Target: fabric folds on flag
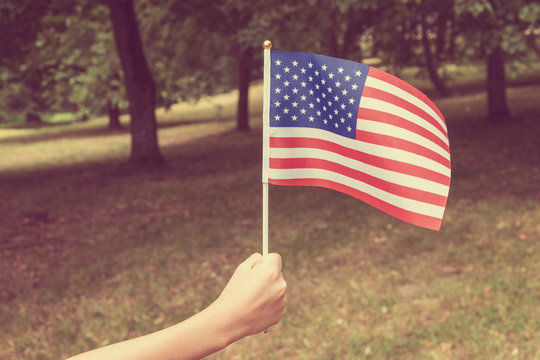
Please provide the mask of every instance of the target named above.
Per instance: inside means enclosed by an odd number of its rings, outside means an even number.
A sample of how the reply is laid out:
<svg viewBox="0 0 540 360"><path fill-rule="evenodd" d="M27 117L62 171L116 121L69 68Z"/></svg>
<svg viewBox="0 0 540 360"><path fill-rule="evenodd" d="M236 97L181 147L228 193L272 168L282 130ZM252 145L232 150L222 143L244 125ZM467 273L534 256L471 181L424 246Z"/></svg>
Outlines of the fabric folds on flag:
<svg viewBox="0 0 540 360"><path fill-rule="evenodd" d="M267 136L268 151L263 169L263 182L279 185L319 186L336 190L357 198L397 218L419 226L435 230L440 228L449 190L451 171L449 141L445 121L440 111L423 93L399 78L367 65L346 60L313 54L277 51L271 51L269 69L266 73L265 84L270 93L266 106L269 110Z"/></svg>

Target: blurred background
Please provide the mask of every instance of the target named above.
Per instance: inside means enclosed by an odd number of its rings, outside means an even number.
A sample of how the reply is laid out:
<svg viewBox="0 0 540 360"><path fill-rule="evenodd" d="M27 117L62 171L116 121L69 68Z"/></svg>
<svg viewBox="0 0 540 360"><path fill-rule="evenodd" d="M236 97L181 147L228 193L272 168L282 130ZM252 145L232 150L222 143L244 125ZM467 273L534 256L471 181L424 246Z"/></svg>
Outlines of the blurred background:
<svg viewBox="0 0 540 360"><path fill-rule="evenodd" d="M325 189L272 187L270 201L270 250L281 253L290 290L289 313L270 335L245 339L211 358L222 359L540 359L540 43L540 4L533 0L268 0L198 0L1 0L0 17L0 359L54 359L170 326L205 307L217 296L236 265L252 252L260 252L262 65L262 40L271 39L275 50L311 52L363 62L399 76L425 92L439 106L448 124L452 156L452 186L442 229L439 233L412 227L344 195Z"/></svg>

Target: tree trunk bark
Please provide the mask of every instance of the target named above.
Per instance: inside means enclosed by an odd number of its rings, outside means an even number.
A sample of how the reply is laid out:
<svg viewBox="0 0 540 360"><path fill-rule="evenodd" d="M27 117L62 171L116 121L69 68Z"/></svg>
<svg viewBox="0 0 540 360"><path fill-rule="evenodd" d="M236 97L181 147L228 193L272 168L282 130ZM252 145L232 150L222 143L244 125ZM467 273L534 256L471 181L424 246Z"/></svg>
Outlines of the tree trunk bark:
<svg viewBox="0 0 540 360"><path fill-rule="evenodd" d="M421 41L423 46L425 61L426 68L428 72L430 80L440 95L444 97L450 95L450 92L442 80L439 76L437 71L437 67L431 51L430 41L429 41L426 28L427 26L424 15L422 15L421 19L422 37Z"/></svg>
<svg viewBox="0 0 540 360"><path fill-rule="evenodd" d="M252 52L251 49L238 51L238 83L239 95L237 107L237 130L245 132L250 130L249 121L249 88L251 77L251 56Z"/></svg>
<svg viewBox="0 0 540 360"><path fill-rule="evenodd" d="M119 119L119 114L120 116L118 105L119 104L115 103L114 104L110 101L108 101L107 109L108 109L109 124L108 126L110 130L116 130L121 129L121 125Z"/></svg>
<svg viewBox="0 0 540 360"><path fill-rule="evenodd" d="M131 140L131 152L129 162L138 165L151 165L160 164L164 161L159 149L157 137L157 127L155 115L155 85L146 61L139 32L132 0L109 0L110 15L116 44L124 75L124 80L129 104Z"/></svg>
<svg viewBox="0 0 540 360"><path fill-rule="evenodd" d="M494 122L501 122L510 115L507 105L506 92L505 65L502 56L502 51L500 48L496 48L492 53L488 55L487 62L487 90L488 112L488 120Z"/></svg>

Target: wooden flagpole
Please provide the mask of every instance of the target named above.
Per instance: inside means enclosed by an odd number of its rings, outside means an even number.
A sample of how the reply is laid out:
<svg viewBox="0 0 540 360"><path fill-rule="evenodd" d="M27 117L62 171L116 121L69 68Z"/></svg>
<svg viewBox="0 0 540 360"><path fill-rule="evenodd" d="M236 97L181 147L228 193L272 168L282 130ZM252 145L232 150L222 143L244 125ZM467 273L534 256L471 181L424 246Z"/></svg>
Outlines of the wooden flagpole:
<svg viewBox="0 0 540 360"><path fill-rule="evenodd" d="M272 44L269 40L263 41L264 57L264 66L263 89L263 141L262 176L263 193L262 212L262 252L263 256L268 254L268 173L267 173L269 165L269 121L270 99L270 53Z"/></svg>

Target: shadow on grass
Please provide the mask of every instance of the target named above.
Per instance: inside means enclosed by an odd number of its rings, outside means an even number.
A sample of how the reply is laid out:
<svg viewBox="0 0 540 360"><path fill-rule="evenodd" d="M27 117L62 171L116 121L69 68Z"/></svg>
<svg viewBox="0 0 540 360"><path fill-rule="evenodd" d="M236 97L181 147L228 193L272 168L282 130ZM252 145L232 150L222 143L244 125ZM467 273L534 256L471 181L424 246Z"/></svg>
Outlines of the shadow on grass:
<svg viewBox="0 0 540 360"><path fill-rule="evenodd" d="M55 140L65 138L81 138L104 137L122 135L122 134L129 135L129 126L123 126L119 129L111 129L106 126L68 128L70 125L78 123L74 123L52 124L43 125L38 127L24 127L24 129L41 129L65 127L62 131L47 133L36 132L35 134L18 136L14 136L6 139L0 139L0 144L14 144L18 143L25 144L38 142ZM225 122L234 121L230 118L210 118L212 119L189 120L168 120L165 122L157 122L158 130L170 128L188 126L198 124Z"/></svg>

